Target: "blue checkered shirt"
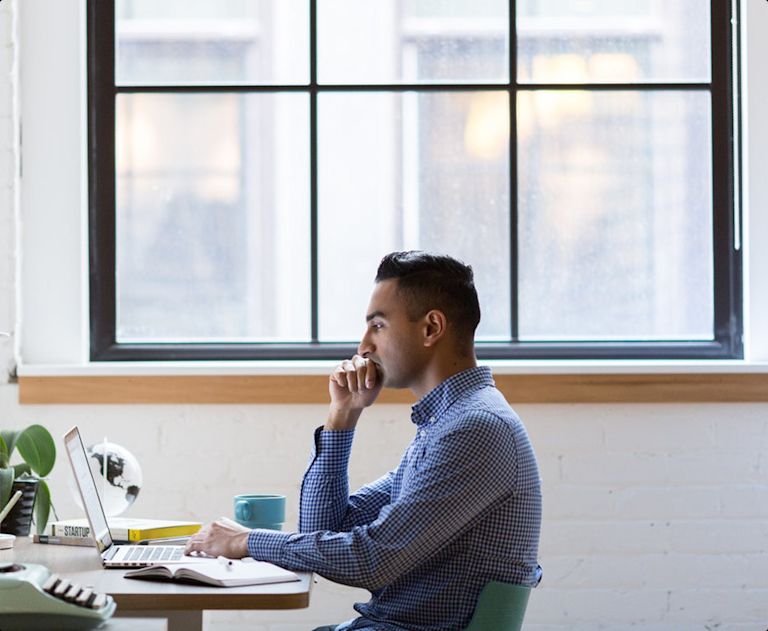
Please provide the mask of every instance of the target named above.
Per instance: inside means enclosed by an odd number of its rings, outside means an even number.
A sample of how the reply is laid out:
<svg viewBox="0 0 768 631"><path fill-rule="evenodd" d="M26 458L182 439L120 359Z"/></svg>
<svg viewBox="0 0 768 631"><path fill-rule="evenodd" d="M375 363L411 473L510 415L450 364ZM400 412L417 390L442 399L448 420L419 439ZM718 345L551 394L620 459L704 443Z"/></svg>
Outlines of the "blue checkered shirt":
<svg viewBox="0 0 768 631"><path fill-rule="evenodd" d="M398 468L349 495L347 467L354 431L315 431L315 450L302 483L298 534L256 529L249 534L248 546L251 556L295 570L314 571L333 581L370 590L370 601L354 605L360 617L338 628L396 631L442 631L466 628L480 592L487 581L497 581L534 586L541 579L537 559L541 514L540 480L535 456L524 426L494 385L489 368L477 367L458 373L436 387L412 407L412 419L418 429Z"/></svg>

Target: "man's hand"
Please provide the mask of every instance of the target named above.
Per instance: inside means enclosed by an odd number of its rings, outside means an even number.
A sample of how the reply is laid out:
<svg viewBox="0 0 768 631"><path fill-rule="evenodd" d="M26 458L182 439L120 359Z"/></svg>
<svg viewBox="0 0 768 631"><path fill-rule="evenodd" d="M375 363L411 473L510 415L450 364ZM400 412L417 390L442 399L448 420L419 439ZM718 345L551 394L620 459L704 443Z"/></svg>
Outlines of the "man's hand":
<svg viewBox="0 0 768 631"><path fill-rule="evenodd" d="M371 405L376 399L382 388L383 384L375 363L371 360L355 354L350 360L345 360L334 370L329 379L329 390L331 401L328 420L325 425L326 430L354 429L363 409Z"/></svg>
<svg viewBox="0 0 768 631"><path fill-rule="evenodd" d="M221 556L232 559L240 559L248 556L247 540L250 530L227 518L223 517L203 527L203 528L190 538L185 547L184 553L201 552L209 556L216 557Z"/></svg>

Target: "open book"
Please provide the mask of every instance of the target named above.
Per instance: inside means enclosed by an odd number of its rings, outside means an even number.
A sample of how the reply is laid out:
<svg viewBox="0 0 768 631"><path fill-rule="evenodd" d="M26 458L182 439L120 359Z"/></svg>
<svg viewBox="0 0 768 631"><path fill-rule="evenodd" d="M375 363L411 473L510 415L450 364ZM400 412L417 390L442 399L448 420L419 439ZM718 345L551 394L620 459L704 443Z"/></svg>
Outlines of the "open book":
<svg viewBox="0 0 768 631"><path fill-rule="evenodd" d="M209 562L202 562L198 559L193 563L168 563L161 565L153 565L132 570L125 573L125 578L139 578L143 579L188 581L223 587L228 587L296 581L300 580L298 576L292 572L279 567L270 563L246 559L242 560L215 559L211 558Z"/></svg>

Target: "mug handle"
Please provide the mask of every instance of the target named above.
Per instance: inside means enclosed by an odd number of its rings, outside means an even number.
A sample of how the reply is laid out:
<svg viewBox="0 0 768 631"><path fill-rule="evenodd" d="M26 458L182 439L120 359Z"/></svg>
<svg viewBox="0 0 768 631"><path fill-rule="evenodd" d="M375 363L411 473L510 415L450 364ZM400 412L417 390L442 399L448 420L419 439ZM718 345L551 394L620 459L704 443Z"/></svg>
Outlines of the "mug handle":
<svg viewBox="0 0 768 631"><path fill-rule="evenodd" d="M251 519L251 515L250 504L246 501L242 500L238 500L235 506L235 513L236 519L240 520L247 521Z"/></svg>

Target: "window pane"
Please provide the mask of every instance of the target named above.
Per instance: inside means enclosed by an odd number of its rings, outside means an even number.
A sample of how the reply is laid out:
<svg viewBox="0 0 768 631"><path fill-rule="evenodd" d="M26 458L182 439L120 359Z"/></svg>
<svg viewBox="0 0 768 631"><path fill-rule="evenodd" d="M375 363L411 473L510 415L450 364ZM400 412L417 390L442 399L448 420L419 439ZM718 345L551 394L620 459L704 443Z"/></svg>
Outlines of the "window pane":
<svg viewBox="0 0 768 631"><path fill-rule="evenodd" d="M508 2L504 0L458 0L450 3L420 0L361 2L357 0L318 0L318 78L321 83L346 83L487 82L508 80Z"/></svg>
<svg viewBox="0 0 768 631"><path fill-rule="evenodd" d="M590 0L586 2L574 2L570 0L518 0L517 30L518 34L518 73L520 82L580 83L585 82L607 83L653 81L708 82L710 78L710 3L699 0L676 0L672 2L659 2L651 0Z"/></svg>
<svg viewBox="0 0 768 631"><path fill-rule="evenodd" d="M308 3L304 0L166 0L116 0L116 80L119 85L143 85L150 84L173 85L193 83L214 84L249 83L260 84L269 83L286 84L307 83L309 75L308 18Z"/></svg>
<svg viewBox="0 0 768 631"><path fill-rule="evenodd" d="M306 340L310 339L308 133L308 102L305 94L251 95L220 94L202 95L140 94L119 96L117 102L117 337L123 342L146 341Z"/></svg>
<svg viewBox="0 0 768 631"><path fill-rule="evenodd" d="M518 102L520 234L520 330L522 339L713 339L713 283L710 104L708 92L564 92L538 91L520 93Z"/></svg>
<svg viewBox="0 0 768 631"><path fill-rule="evenodd" d="M364 329L364 317L378 261L388 251L419 248L446 252L473 265L483 313L479 339L510 338L508 98L506 92L412 93L399 94L381 93L326 93L319 96L319 323L321 340L358 341Z"/></svg>

